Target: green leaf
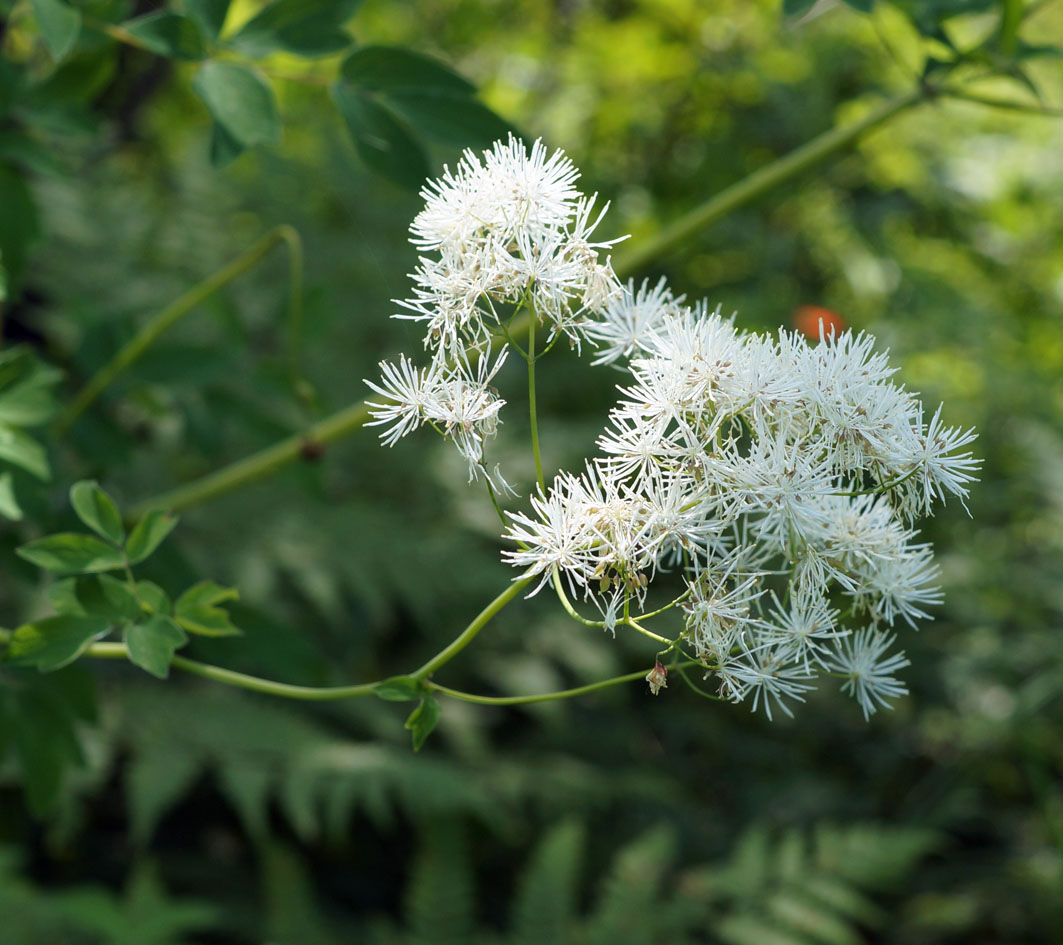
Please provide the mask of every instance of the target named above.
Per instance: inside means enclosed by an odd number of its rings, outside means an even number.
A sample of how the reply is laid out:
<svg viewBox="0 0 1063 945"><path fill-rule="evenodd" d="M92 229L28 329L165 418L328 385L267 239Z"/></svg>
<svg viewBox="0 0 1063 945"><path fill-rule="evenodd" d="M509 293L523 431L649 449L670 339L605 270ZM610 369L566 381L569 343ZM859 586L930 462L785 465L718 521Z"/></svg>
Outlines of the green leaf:
<svg viewBox="0 0 1063 945"><path fill-rule="evenodd" d="M92 677L79 666L70 666L48 675L34 675L18 680L19 684L5 686L7 699L0 701L0 721L11 728L21 773L31 811L39 818L54 814L67 771L83 761L76 731L78 722L94 720L95 713ZM10 717L2 718L4 704L10 709ZM10 913L5 912L5 922L11 921Z"/></svg>
<svg viewBox="0 0 1063 945"><path fill-rule="evenodd" d="M162 588L150 581L139 581L136 585L138 598L142 603L153 611L167 615L171 615L174 608L169 597Z"/></svg>
<svg viewBox="0 0 1063 945"><path fill-rule="evenodd" d="M426 694L421 698L420 702L407 719L405 723L405 728L411 731L413 751L419 751L428 736L436 726L440 717L440 705L434 697Z"/></svg>
<svg viewBox="0 0 1063 945"><path fill-rule="evenodd" d="M18 521L22 519L23 515L13 488L11 472L5 472L0 475L0 514L12 521Z"/></svg>
<svg viewBox="0 0 1063 945"><path fill-rule="evenodd" d="M421 133L429 135L449 144L461 146L487 146L496 140L503 139L515 131L513 127L481 103L467 96L438 90L397 90L386 94L386 100L391 107Z"/></svg>
<svg viewBox="0 0 1063 945"><path fill-rule="evenodd" d="M91 573L123 568L124 562L121 552L109 544L93 536L77 533L60 533L32 541L16 549L16 553L26 560L46 570L61 573L81 572Z"/></svg>
<svg viewBox="0 0 1063 945"><path fill-rule="evenodd" d="M62 379L62 372L42 364L30 355L25 366L19 369L23 376L0 393L0 424L16 426L33 426L46 422L55 413L56 403L52 388Z"/></svg>
<svg viewBox="0 0 1063 945"><path fill-rule="evenodd" d="M157 11L125 22L120 26L138 39L143 47L162 56L176 59L196 61L207 57L207 48L204 36L197 22L190 17L167 11Z"/></svg>
<svg viewBox="0 0 1063 945"><path fill-rule="evenodd" d="M51 176L63 176L65 167L63 160L49 147L20 129L6 129L0 132L0 161L17 166L26 172L47 174Z"/></svg>
<svg viewBox="0 0 1063 945"><path fill-rule="evenodd" d="M42 445L30 435L18 429L0 425L0 460L5 460L23 469L42 480L47 481L51 475L46 453Z"/></svg>
<svg viewBox="0 0 1063 945"><path fill-rule="evenodd" d="M212 166L218 169L226 167L238 158L247 149L238 141L221 125L216 120L212 123L209 155Z"/></svg>
<svg viewBox="0 0 1063 945"><path fill-rule="evenodd" d="M816 0L783 0L783 13L787 16L798 16L803 14L809 10L815 4Z"/></svg>
<svg viewBox="0 0 1063 945"><path fill-rule="evenodd" d="M875 0L843 0L847 5L859 12L867 14L873 11Z"/></svg>
<svg viewBox="0 0 1063 945"><path fill-rule="evenodd" d="M74 484L70 491L70 501L76 513L81 521L102 537L119 545L124 540L125 532L120 514L114 501L99 486L94 480L83 480Z"/></svg>
<svg viewBox="0 0 1063 945"><path fill-rule="evenodd" d="M230 40L231 46L252 57L260 57L276 51L286 51L305 56L327 55L343 50L351 44L351 37L340 29L351 17L360 4L360 0L279 0L267 6L240 29Z"/></svg>
<svg viewBox="0 0 1063 945"><path fill-rule="evenodd" d="M80 31L81 21L81 13L60 0L32 0L32 5L44 42L53 58L58 61L68 53L76 41Z"/></svg>
<svg viewBox="0 0 1063 945"><path fill-rule="evenodd" d="M383 700L398 702L412 701L421 697L422 692L420 681L410 676L396 676L382 681L374 689L374 694Z"/></svg>
<svg viewBox="0 0 1063 945"><path fill-rule="evenodd" d="M170 665L175 651L186 643L188 639L181 627L171 618L162 614L154 614L143 621L127 626L124 635L131 661L153 675L161 679L168 678Z"/></svg>
<svg viewBox="0 0 1063 945"><path fill-rule="evenodd" d="M185 0L185 9L189 16L198 22L210 38L216 39L222 30L230 5L230 0Z"/></svg>
<svg viewBox="0 0 1063 945"><path fill-rule="evenodd" d="M211 581L202 581L185 591L177 600L174 606L174 615L180 626L191 633L208 636L225 636L240 635L241 631L232 624L229 614L217 605L229 600L237 600L239 596L238 591L234 588L223 587Z"/></svg>
<svg viewBox="0 0 1063 945"><path fill-rule="evenodd" d="M32 665L42 672L48 672L62 667L73 661L97 638L107 631L111 624L107 618L96 616L81 616L65 614L51 617L23 625L15 630L8 645L5 660L15 665Z"/></svg>
<svg viewBox="0 0 1063 945"><path fill-rule="evenodd" d="M154 509L147 512L132 530L126 543L125 550L131 565L141 562L152 554L178 523L178 517L165 510Z"/></svg>
<svg viewBox="0 0 1063 945"><path fill-rule="evenodd" d="M475 92L475 87L441 61L404 48L374 45L359 48L344 60L340 71L344 80L363 88L377 91L426 90L442 91L471 97Z"/></svg>
<svg viewBox="0 0 1063 945"><path fill-rule="evenodd" d="M80 616L106 617L112 624L140 618L142 609L126 583L106 575L84 575L79 577L59 580L48 587L46 594L48 601L58 613Z"/></svg>
<svg viewBox="0 0 1063 945"><path fill-rule="evenodd" d="M83 575L74 580L74 598L84 614L90 616L104 617L114 623L138 619L141 615L141 607L127 584L106 575Z"/></svg>
<svg viewBox="0 0 1063 945"><path fill-rule="evenodd" d="M214 119L241 146L247 148L262 144L276 144L280 138L280 125L273 93L268 83L252 70L239 64L228 62L207 61L200 68L193 82L194 88L204 101Z"/></svg>
<svg viewBox="0 0 1063 945"><path fill-rule="evenodd" d="M352 86L341 82L332 85L333 98L346 124L360 158L372 170L402 187L415 190L423 185L430 172L428 161L423 148L404 124L397 120L386 108Z"/></svg>
<svg viewBox="0 0 1063 945"><path fill-rule="evenodd" d="M20 284L29 249L40 235L40 229L36 204L22 176L14 168L0 164L0 207L4 208L0 216L0 259L7 274L7 297L14 296Z"/></svg>

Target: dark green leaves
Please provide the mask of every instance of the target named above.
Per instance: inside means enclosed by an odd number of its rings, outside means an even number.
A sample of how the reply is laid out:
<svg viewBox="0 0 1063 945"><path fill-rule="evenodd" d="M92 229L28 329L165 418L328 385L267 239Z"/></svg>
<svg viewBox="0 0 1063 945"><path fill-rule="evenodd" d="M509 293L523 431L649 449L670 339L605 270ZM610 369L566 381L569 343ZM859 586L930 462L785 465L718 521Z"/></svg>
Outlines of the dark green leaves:
<svg viewBox="0 0 1063 945"><path fill-rule="evenodd" d="M342 64L341 73L343 79L368 91L382 92L391 91L423 91L430 90L470 96L476 93L473 85L439 61L404 48L379 46L365 46L353 52Z"/></svg>
<svg viewBox="0 0 1063 945"><path fill-rule="evenodd" d="M153 614L144 620L127 626L124 636L130 659L135 664L158 678L164 679L168 677L170 665L175 651L187 642L187 636L172 618L161 614Z"/></svg>
<svg viewBox="0 0 1063 945"><path fill-rule="evenodd" d="M233 625L227 612L218 605L227 601L238 600L239 594L235 588L227 588L210 581L202 581L185 591L177 600L174 606L174 615L179 625L190 633L207 636L227 636L238 635L242 632Z"/></svg>
<svg viewBox="0 0 1063 945"><path fill-rule="evenodd" d="M70 51L77 39L81 24L81 13L61 0L32 0L32 6L45 44L54 59L60 60Z"/></svg>
<svg viewBox="0 0 1063 945"><path fill-rule="evenodd" d="M174 528L178 521L177 517L165 510L150 510L133 529L126 544L126 551L130 564L137 564L149 557Z"/></svg>
<svg viewBox="0 0 1063 945"><path fill-rule="evenodd" d="M353 52L342 64L340 80L333 86L333 98L346 123L359 156L368 167L404 187L417 189L429 174L429 164L421 134L444 143L462 146L485 146L510 132L512 127L476 100L474 86L440 61L405 49L370 45Z"/></svg>
<svg viewBox="0 0 1063 945"><path fill-rule="evenodd" d="M6 271L6 295L13 296L20 282L30 246L37 240L40 230L36 205L22 176L9 166L0 164L0 205L5 209L0 215L0 260L2 271Z"/></svg>
<svg viewBox="0 0 1063 945"><path fill-rule="evenodd" d="M438 722L440 715L440 706L437 700L429 694L425 694L418 705L407 719L405 723L405 728L411 731L413 750L418 752Z"/></svg>
<svg viewBox="0 0 1063 945"><path fill-rule="evenodd" d="M103 538L115 543L122 543L125 533L120 514L114 502L99 486L95 481L87 480L76 483L70 490L71 504L81 521Z"/></svg>
<svg viewBox="0 0 1063 945"><path fill-rule="evenodd" d="M783 13L787 16L796 16L804 14L815 4L816 0L783 0Z"/></svg>
<svg viewBox="0 0 1063 945"><path fill-rule="evenodd" d="M202 60L207 54L206 41L198 23L192 18L171 12L161 11L148 14L122 24L122 28L135 37L144 48L159 55L182 60Z"/></svg>
<svg viewBox="0 0 1063 945"><path fill-rule="evenodd" d="M92 536L75 533L60 533L32 541L18 548L17 553L26 560L46 570L59 573L93 573L123 568L124 562L121 551L112 545Z"/></svg>
<svg viewBox="0 0 1063 945"><path fill-rule="evenodd" d="M24 625L15 630L8 645L5 661L18 665L32 665L43 673L60 668L75 660L93 641L108 630L111 622L104 617L67 615L59 615Z"/></svg>
<svg viewBox="0 0 1063 945"><path fill-rule="evenodd" d="M208 61L201 67L194 80L193 86L206 104L216 124L225 135L223 148L212 146L212 159L219 164L219 158L230 160L240 151L261 144L276 144L280 138L280 125L273 93L266 81L248 67L229 62Z"/></svg>
<svg viewBox="0 0 1063 945"><path fill-rule="evenodd" d="M429 175L429 163L423 147L405 124L367 94L342 83L333 86L333 98L346 124L359 156L368 168L405 188L418 189Z"/></svg>
<svg viewBox="0 0 1063 945"><path fill-rule="evenodd" d="M185 0L184 9L203 29L209 37L216 39L221 31L230 6L230 0Z"/></svg>
<svg viewBox="0 0 1063 945"><path fill-rule="evenodd" d="M351 45L351 37L341 29L360 4L360 0L277 0L264 8L233 36L230 42L233 47L256 58L276 51L285 51L308 57L326 55L341 51Z"/></svg>

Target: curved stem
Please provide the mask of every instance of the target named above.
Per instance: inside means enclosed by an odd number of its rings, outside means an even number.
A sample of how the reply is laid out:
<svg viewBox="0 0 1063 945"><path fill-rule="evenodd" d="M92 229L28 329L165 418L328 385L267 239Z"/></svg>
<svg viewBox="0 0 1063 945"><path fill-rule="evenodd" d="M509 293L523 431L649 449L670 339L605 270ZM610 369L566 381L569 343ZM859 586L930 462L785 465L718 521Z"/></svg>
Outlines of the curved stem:
<svg viewBox="0 0 1063 945"><path fill-rule="evenodd" d="M559 600L565 610L572 619L585 626L601 629L605 626L604 621L595 621L585 618L578 613L568 598L563 587L558 569L555 567L552 574L551 579Z"/></svg>
<svg viewBox="0 0 1063 945"><path fill-rule="evenodd" d="M537 423L537 413L535 375L535 340L536 319L535 314L531 313L529 319L529 333L527 362L528 366L529 415L530 419L531 440L537 479L540 490L545 490Z"/></svg>
<svg viewBox="0 0 1063 945"><path fill-rule="evenodd" d="M370 683L332 687L315 687L295 685L277 682L222 668L174 655L171 665L176 669L214 681L265 694L305 701L324 701L365 697L373 694L377 683ZM90 645L83 655L91 658L106 659L127 659L129 655L125 643L97 643Z"/></svg>
<svg viewBox="0 0 1063 945"><path fill-rule="evenodd" d="M668 226L637 250L622 254L616 264L617 271L638 271L655 262L698 232L734 210L758 198L781 183L798 175L851 144L872 129L886 122L899 113L923 100L927 94L921 87L883 103L859 121L828 130L720 192Z"/></svg>
<svg viewBox="0 0 1063 945"><path fill-rule="evenodd" d="M188 673L237 687L270 695L306 701L323 701L363 697L373 694L380 681L345 686L319 687L296 685L278 682L218 667L175 655L170 662L173 667ZM423 680L462 651L489 622L500 611L523 590L532 579L527 577L513 583L484 608L456 639L420 668L409 675L416 679ZM82 655L99 659L129 659L129 651L124 643L104 642L90 645ZM0 631L0 643L6 639L5 631Z"/></svg>
<svg viewBox="0 0 1063 945"><path fill-rule="evenodd" d="M511 583L508 588L487 605L456 639L443 650L410 675L417 679L424 679L437 669L444 665L465 648L488 623L531 582L533 578L523 578Z"/></svg>
<svg viewBox="0 0 1063 945"><path fill-rule="evenodd" d="M302 250L299 236L291 226L281 225L269 231L245 252L195 286L150 319L80 390L54 423L55 433L63 435L76 420L122 373L143 356L153 343L187 314L224 286L254 266L276 246L283 242L287 245L292 258L291 269L293 283L289 300L289 344L293 335L301 329ZM293 357L293 370L297 369L298 346Z"/></svg>
<svg viewBox="0 0 1063 945"><path fill-rule="evenodd" d="M653 670L653 666L647 670L642 670L570 689L525 696L505 696L501 697L483 696L452 689L430 681L426 685L434 691L446 696L467 702L484 705L495 705L500 706L530 704L566 699L602 689L646 678L647 674ZM682 665L692 665L694 661Z"/></svg>
<svg viewBox="0 0 1063 945"><path fill-rule="evenodd" d="M149 510L159 508L177 511L204 503L254 482L303 457L306 442L324 445L342 438L361 428L370 418L369 407L364 403L355 403L309 426L301 433L292 435L254 454L176 488L141 501L130 509L129 516L132 520L138 519Z"/></svg>
<svg viewBox="0 0 1063 945"><path fill-rule="evenodd" d="M647 637L661 643L668 644L670 648L675 645L676 641L667 638L659 635L641 626L635 618L628 616L623 620L617 624L627 626Z"/></svg>

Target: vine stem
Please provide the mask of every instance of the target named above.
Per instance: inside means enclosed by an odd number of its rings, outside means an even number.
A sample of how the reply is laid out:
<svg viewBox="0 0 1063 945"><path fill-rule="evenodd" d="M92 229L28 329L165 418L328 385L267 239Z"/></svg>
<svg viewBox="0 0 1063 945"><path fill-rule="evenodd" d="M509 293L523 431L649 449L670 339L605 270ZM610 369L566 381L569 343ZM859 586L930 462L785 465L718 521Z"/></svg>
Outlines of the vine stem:
<svg viewBox="0 0 1063 945"><path fill-rule="evenodd" d="M57 434L63 435L84 411L125 371L141 357L155 341L191 311L224 286L252 268L276 246L284 243L290 252L290 285L288 307L288 337L290 366L293 376L293 384L298 388L300 364L298 336L301 330L302 314L302 247L298 232L288 225L280 225L269 231L245 252L189 290L149 320L80 390L55 422L54 429Z"/></svg>
<svg viewBox="0 0 1063 945"><path fill-rule="evenodd" d="M456 690L431 682L427 683L428 687L434 691L446 696L463 701L477 704L499 706L530 704L567 699L602 689L643 679L652 671L653 667L638 671L570 689L525 696L505 696L497 697L476 695ZM694 665L697 661L689 661L681 666Z"/></svg>
<svg viewBox="0 0 1063 945"><path fill-rule="evenodd" d="M365 697L373 694L378 683L331 687L314 687L286 684L225 669L175 655L171 662L173 668L214 681L269 695L303 701L331 701ZM651 670L642 670L570 689L532 695L495 697L479 695L453 689L428 680L423 683L429 690L454 699L476 704L501 706L539 703L566 699L645 678ZM94 643L81 655L94 659L126 660L129 654L124 643ZM672 666L679 669L696 664L696 660Z"/></svg>
<svg viewBox="0 0 1063 945"><path fill-rule="evenodd" d="M175 655L171 661L172 667L210 680L261 693L303 701L324 701L365 697L373 694L380 681L345 686L317 687L287 684L226 669ZM420 668L409 675L424 682L431 688L439 688L426 680L430 674L448 662L464 649L489 622L531 582L531 577L514 582L485 607L457 638ZM129 651L124 643L104 642L90 645L82 655L98 659L129 659Z"/></svg>
<svg viewBox="0 0 1063 945"><path fill-rule="evenodd" d="M545 491L537 421L535 369L536 355L535 351L536 317L532 312L529 318L528 351L527 361L528 373L529 410L532 449L535 463L537 482L541 491Z"/></svg>
<svg viewBox="0 0 1063 945"><path fill-rule="evenodd" d="M324 701L372 696L377 683L332 687L315 687L295 685L273 681L230 670L175 655L170 662L173 668L217 682L265 694L303 701ZM111 642L91 644L83 654L87 657L101 659L128 659L129 653L124 643Z"/></svg>
<svg viewBox="0 0 1063 945"><path fill-rule="evenodd" d="M883 103L859 121L829 130L717 194L663 230L639 251L623 255L616 263L617 274L624 279L655 262L685 239L736 209L758 198L778 185L799 175L910 107L929 98L930 92L920 87ZM323 444L339 439L360 429L369 418L369 408L362 401L342 409L308 428L303 435L293 436L184 485L142 501L132 509L134 518L153 508L166 508L176 511L206 502L249 484L298 459L306 439ZM514 335L523 329L523 319L533 317L529 313L516 317L510 327Z"/></svg>
<svg viewBox="0 0 1063 945"><path fill-rule="evenodd" d="M449 661L471 643L476 636L491 619L519 594L534 578L528 577L511 582L509 586L481 611L459 636L443 650L410 675L414 678L422 680Z"/></svg>
<svg viewBox="0 0 1063 945"><path fill-rule="evenodd" d="M668 226L638 249L622 253L617 262L617 270L632 271L642 270L703 229L739 207L751 202L779 184L800 174L853 143L869 131L881 125L903 111L925 99L927 92L920 87L883 103L856 122L830 129L723 190Z"/></svg>

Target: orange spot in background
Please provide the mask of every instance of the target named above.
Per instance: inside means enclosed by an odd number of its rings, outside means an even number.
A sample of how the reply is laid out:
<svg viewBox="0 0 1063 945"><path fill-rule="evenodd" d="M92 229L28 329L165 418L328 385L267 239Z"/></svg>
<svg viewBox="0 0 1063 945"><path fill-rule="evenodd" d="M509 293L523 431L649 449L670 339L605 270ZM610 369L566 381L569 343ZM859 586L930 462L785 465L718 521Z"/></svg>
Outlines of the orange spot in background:
<svg viewBox="0 0 1063 945"><path fill-rule="evenodd" d="M804 305L794 309L791 320L794 328L812 340L820 340L820 324L822 323L824 336L837 335L847 329L847 324L841 316L832 310L824 307L811 305Z"/></svg>

